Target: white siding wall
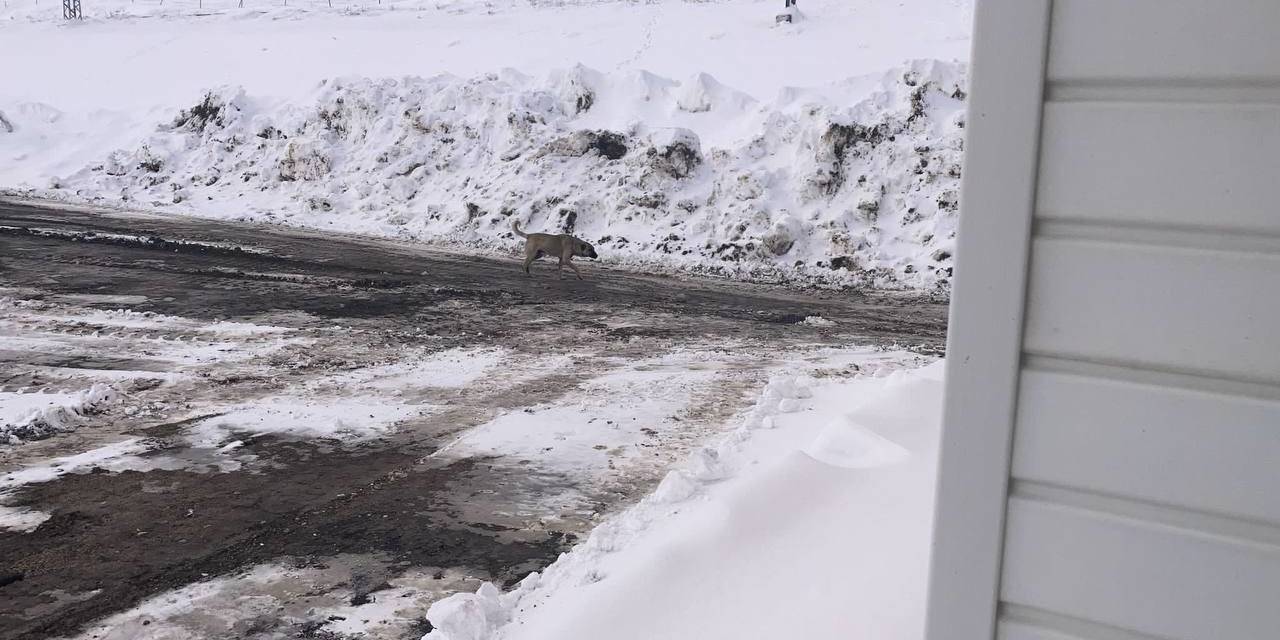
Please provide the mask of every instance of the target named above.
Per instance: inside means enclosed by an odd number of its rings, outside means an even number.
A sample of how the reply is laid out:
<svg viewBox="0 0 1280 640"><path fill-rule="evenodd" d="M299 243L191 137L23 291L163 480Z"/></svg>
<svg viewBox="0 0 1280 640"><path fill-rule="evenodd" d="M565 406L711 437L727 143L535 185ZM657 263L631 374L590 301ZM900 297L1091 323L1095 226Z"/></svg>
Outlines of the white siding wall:
<svg viewBox="0 0 1280 640"><path fill-rule="evenodd" d="M999 637L1011 640L1256 640L1280 638L1280 0L978 0L972 102L975 113L1011 100L1016 128L1030 116L1038 123L1033 135L971 126L958 251L928 640ZM1010 56L1038 59L1044 64L1031 80L1004 72L983 85L984 72L1007 68ZM1032 157L1031 200L998 202L988 193L996 185L1019 192L1027 188L1022 156ZM1042 99L1026 108L1019 85L1030 82ZM1002 143L1013 159L971 154ZM996 260L1022 275L991 279Z"/></svg>

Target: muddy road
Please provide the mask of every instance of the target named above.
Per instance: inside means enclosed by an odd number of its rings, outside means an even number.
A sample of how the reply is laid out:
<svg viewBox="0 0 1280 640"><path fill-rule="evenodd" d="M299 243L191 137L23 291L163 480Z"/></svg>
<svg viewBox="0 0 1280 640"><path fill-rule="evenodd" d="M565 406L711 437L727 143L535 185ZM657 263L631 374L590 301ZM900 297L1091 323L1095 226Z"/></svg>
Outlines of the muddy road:
<svg viewBox="0 0 1280 640"><path fill-rule="evenodd" d="M704 280L650 277L583 264L584 281L556 279L550 261L525 278L516 261L461 256L396 242L182 218L63 209L0 201L0 423L12 438L0 441L0 639L70 637L174 637L233 638L418 638L428 627L422 615L433 598L489 580L506 584L548 564L602 518L633 502L653 487L670 464L723 429L772 373L783 368L846 375L839 354L852 345L906 348L885 354L885 367L905 363L912 353L938 353L944 341L946 304L894 296L809 292ZM158 595L192 605L151 606ZM368 613L392 596L400 605ZM197 595L190 587L224 579Z"/></svg>

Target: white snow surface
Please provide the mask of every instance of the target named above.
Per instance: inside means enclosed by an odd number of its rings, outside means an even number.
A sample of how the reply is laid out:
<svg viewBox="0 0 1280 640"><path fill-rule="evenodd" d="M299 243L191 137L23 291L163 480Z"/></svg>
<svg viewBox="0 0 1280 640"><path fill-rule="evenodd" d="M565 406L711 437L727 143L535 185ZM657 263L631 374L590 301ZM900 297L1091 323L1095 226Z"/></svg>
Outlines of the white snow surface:
<svg viewBox="0 0 1280 640"><path fill-rule="evenodd" d="M83 3L85 21L64 24L59 3L42 0L9 0L0 7L0 59L22 62L5 65L5 81L0 87L0 107L21 131L20 104L46 103L68 113L137 112L183 107L208 86L242 84L248 93L281 98L302 98L324 79L340 76L392 77L449 74L468 77L512 67L537 76L582 62L605 71L648 70L662 76L681 78L704 72L759 99L791 86L822 86L843 78L881 71L910 58L967 59L973 0L804 0L805 23L787 28L774 25L782 0L331 0L278 0L224 0L95 0Z"/></svg>
<svg viewBox="0 0 1280 640"><path fill-rule="evenodd" d="M737 277L917 289L948 289L958 199L965 85L964 63L967 48L969 3L961 0L922 0L898 4L810 1L803 24L775 27L773 2L631 3L402 2L348 7L340 16L313 3L242 11L210 1L207 6L123 4L74 28L56 28L38 13L15 8L0 49L30 59L0 91L0 107L15 130L0 134L0 185L29 195L417 239L474 250L508 253L517 245L509 230L514 219L533 231L568 231L595 243L607 262L650 270L688 270ZM101 53L88 67L116 60L111 72L67 84L49 66L67 54L50 46L73 36L75 51ZM191 65L191 58L218 59L217 65ZM173 39L165 26L177 23L184 35Z"/></svg>
<svg viewBox="0 0 1280 640"><path fill-rule="evenodd" d="M587 540L505 594L488 582L475 593L458 594L432 604L427 616L435 628L423 640L640 639L777 637L814 639L837 638L915 639L922 635L931 510L941 407L942 362L920 369L834 382L776 376L739 428L718 445L699 450L684 469L673 470L650 497L598 527Z"/></svg>

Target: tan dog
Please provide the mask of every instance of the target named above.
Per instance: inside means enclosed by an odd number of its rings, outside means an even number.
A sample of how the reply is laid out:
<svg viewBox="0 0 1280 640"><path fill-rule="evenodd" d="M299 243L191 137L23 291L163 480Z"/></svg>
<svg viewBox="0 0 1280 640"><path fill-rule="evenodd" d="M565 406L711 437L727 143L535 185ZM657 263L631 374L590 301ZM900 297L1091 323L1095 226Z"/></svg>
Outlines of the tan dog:
<svg viewBox="0 0 1280 640"><path fill-rule="evenodd" d="M567 264L581 281L582 276L571 260L575 256L598 259L598 255L591 244L569 234L525 233L520 229L518 221L514 221L512 227L516 235L526 239L523 269L527 275L531 275L531 265L533 261L545 255L559 257L559 263L557 271L559 279L563 277L563 267Z"/></svg>

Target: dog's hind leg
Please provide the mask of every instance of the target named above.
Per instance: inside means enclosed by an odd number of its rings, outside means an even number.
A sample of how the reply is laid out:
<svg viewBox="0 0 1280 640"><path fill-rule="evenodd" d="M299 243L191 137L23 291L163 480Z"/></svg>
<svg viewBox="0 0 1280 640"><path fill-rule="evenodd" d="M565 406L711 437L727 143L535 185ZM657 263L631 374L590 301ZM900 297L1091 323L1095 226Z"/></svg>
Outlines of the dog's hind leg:
<svg viewBox="0 0 1280 640"><path fill-rule="evenodd" d="M527 254L523 263L523 269L527 276L531 276L531 265L535 259L535 254Z"/></svg>

